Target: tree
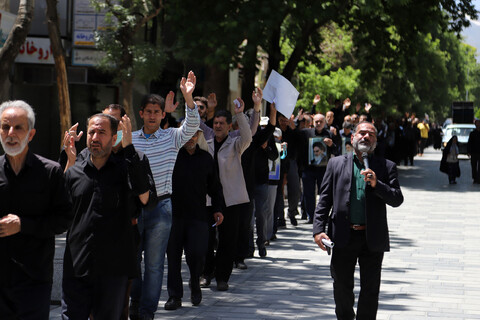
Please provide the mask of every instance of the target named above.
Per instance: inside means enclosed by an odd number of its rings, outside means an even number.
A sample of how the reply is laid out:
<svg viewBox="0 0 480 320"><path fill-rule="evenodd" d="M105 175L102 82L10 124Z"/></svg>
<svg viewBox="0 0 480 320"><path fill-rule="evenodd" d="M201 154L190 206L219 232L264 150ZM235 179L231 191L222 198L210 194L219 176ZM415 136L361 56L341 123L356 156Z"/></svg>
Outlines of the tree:
<svg viewBox="0 0 480 320"><path fill-rule="evenodd" d="M47 19L49 36L54 57L59 105L59 114L61 130L61 140L63 144L63 133L71 127L71 113L69 92L64 48L61 42L61 36L59 28L59 19L57 9L58 0L46 0L47 6L47 10L46 15Z"/></svg>
<svg viewBox="0 0 480 320"><path fill-rule="evenodd" d="M126 0L122 1L102 0L90 0L98 11L105 11L108 28L104 31L98 32L96 37L98 48L106 53L100 64L101 68L113 73L115 80L121 84L123 98L122 104L132 122L132 127L136 129L136 116L133 109L133 86L136 79L146 83L157 78L160 74L165 61L165 55L161 49L139 37L139 31L153 19L158 16L163 7L162 0Z"/></svg>
<svg viewBox="0 0 480 320"><path fill-rule="evenodd" d="M10 73L10 69L14 62L19 52L20 48L24 43L30 28L31 23L33 16L34 5L35 1L33 0L20 0L17 17L13 27L4 45L0 50L0 88L4 88L7 80ZM1 100L5 100L4 96Z"/></svg>

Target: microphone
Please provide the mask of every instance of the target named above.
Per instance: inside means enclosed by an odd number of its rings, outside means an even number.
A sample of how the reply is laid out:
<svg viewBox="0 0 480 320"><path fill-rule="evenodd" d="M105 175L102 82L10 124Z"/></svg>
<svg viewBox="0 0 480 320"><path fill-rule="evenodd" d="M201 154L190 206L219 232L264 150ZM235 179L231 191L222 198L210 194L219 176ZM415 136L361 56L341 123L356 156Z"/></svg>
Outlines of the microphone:
<svg viewBox="0 0 480 320"><path fill-rule="evenodd" d="M369 169L369 163L368 154L367 152L363 152L362 155L363 162L365 167L365 169ZM368 174L367 177L368 178L372 176L371 174ZM367 181L367 185L370 185L370 181Z"/></svg>
<svg viewBox="0 0 480 320"><path fill-rule="evenodd" d="M363 152L362 155L363 162L365 167L365 169L369 169L369 165L368 154L367 152Z"/></svg>

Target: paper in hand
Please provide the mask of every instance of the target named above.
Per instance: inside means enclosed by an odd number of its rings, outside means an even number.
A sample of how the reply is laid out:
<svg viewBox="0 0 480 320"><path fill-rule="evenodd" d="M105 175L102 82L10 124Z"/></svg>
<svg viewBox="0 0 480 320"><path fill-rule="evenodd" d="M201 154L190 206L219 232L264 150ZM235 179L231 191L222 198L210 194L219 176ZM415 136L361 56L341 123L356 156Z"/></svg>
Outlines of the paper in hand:
<svg viewBox="0 0 480 320"><path fill-rule="evenodd" d="M275 102L275 106L278 112L282 113L285 117L289 118L293 112L299 95L299 93L293 85L284 77L274 70L273 69L267 81L267 83L263 91L263 98L267 101L271 103Z"/></svg>

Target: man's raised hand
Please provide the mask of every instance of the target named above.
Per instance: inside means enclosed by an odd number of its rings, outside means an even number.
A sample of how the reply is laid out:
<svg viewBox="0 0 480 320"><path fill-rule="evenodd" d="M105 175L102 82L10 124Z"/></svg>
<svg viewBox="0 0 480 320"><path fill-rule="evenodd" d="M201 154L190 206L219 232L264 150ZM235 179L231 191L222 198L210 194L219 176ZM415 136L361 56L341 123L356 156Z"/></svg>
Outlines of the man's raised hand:
<svg viewBox="0 0 480 320"><path fill-rule="evenodd" d="M193 109L195 105L193 99L193 92L195 88L196 83L196 79L195 74L191 70L188 74L187 78L183 77L182 78L180 84L180 88L181 90L186 103L189 108Z"/></svg>
<svg viewBox="0 0 480 320"><path fill-rule="evenodd" d="M165 112L170 113L174 112L176 109L179 103L178 102L174 103L174 97L175 95L173 91L170 91L167 95L165 101Z"/></svg>

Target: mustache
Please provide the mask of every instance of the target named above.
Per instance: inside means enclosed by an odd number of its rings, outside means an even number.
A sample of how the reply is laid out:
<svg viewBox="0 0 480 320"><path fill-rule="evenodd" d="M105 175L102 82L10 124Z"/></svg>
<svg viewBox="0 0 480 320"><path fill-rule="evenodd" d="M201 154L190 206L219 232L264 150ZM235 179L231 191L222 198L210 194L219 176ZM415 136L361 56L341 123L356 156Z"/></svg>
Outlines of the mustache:
<svg viewBox="0 0 480 320"><path fill-rule="evenodd" d="M6 137L5 142L20 142L19 138L13 137L8 136L10 137Z"/></svg>

